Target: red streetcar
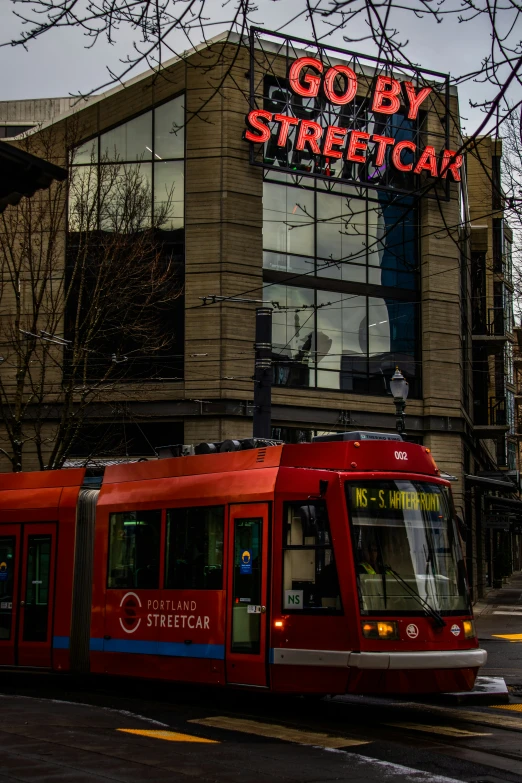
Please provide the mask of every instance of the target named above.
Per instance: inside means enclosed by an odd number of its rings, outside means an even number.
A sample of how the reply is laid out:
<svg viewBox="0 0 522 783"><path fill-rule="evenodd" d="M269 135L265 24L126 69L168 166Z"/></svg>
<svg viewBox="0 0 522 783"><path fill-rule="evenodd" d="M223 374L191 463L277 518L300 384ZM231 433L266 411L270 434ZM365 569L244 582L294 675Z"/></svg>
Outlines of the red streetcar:
<svg viewBox="0 0 522 783"><path fill-rule="evenodd" d="M84 470L0 475L0 665L26 666L215 684L266 688L278 692L319 693L424 693L470 690L487 653L478 647L449 483L442 479L429 450L393 436L370 433L347 433L318 439L312 444L257 447L254 441L235 441L197 446L197 451L226 451L107 467L100 490L84 487Z"/></svg>

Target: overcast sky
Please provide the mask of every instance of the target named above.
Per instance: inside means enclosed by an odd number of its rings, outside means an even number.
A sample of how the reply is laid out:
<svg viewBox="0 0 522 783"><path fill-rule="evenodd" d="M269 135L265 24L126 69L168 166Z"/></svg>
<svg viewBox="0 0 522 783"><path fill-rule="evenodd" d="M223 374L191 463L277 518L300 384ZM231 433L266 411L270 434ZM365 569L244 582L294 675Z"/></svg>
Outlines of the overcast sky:
<svg viewBox="0 0 522 783"><path fill-rule="evenodd" d="M131 52L134 35L127 29L122 29L114 46L101 39L92 49L85 48L89 42L79 30L63 29L45 35L30 45L28 50L7 46L0 49L0 71L3 75L0 100L51 97L90 92L108 79L107 66L117 72L123 68L119 60ZM411 59L426 68L450 73L456 76L476 69L490 48L490 32L486 17L464 24L458 24L456 16L446 17L441 25L428 18L420 20L411 14L396 12L395 26L399 28L401 40L409 40L408 53ZM260 0L254 19L261 25L273 30L299 9L302 0ZM480 101L485 97L485 86L469 81L459 88L462 121L466 132L471 133L480 123L482 116L477 110L470 109L469 100ZM0 37L5 42L20 34L23 26L12 11L16 7L11 0L0 0ZM324 41L364 53L375 54L367 42L346 44L341 32ZM303 19L293 23L282 32L311 38L309 23ZM214 21L218 21L230 10L219 0L208 0L216 10ZM354 37L365 33L365 28L359 23L353 29L344 33ZM218 23L209 30L208 35L214 35L221 31ZM517 87L511 97L521 97ZM183 49L179 40L173 42Z"/></svg>

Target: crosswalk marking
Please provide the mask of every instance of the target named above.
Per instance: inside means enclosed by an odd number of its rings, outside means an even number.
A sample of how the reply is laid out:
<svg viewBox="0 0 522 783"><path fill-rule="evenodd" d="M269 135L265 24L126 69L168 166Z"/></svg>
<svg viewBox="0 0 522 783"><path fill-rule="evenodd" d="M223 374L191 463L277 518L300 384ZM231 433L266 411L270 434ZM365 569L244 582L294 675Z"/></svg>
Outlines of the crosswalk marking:
<svg viewBox="0 0 522 783"><path fill-rule="evenodd" d="M522 704L518 703L520 704L497 705L492 705L493 707L497 709L501 709L511 711L522 712Z"/></svg>
<svg viewBox="0 0 522 783"><path fill-rule="evenodd" d="M431 725L412 723L394 723L383 724L395 728L399 728L410 729L418 731L456 737L467 737L490 736L492 733L476 732L449 726Z"/></svg>
<svg viewBox="0 0 522 783"><path fill-rule="evenodd" d="M496 634L491 637L496 638L504 639L511 642L522 642L522 634Z"/></svg>
<svg viewBox="0 0 522 783"><path fill-rule="evenodd" d="M493 611L494 616L495 615L514 616L522 616L522 612L510 611Z"/></svg>
<svg viewBox="0 0 522 783"><path fill-rule="evenodd" d="M218 741L172 731L161 730L131 729L119 728L116 731L169 741L180 742L200 743L213 744L220 744Z"/></svg>
<svg viewBox="0 0 522 783"><path fill-rule="evenodd" d="M328 734L296 729L281 725L264 723L252 720L222 716L199 719L192 719L187 722L216 728L257 735L269 738L283 740L299 744L336 749L351 746L369 744L370 740L366 740L336 736L332 736Z"/></svg>

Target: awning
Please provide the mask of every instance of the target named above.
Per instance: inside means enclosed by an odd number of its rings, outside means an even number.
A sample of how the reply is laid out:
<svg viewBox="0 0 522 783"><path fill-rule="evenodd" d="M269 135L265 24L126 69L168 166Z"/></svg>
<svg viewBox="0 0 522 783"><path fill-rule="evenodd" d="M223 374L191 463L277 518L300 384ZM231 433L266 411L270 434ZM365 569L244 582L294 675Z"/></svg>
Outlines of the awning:
<svg viewBox="0 0 522 783"><path fill-rule="evenodd" d="M522 500L511 499L507 498L502 498L491 495L485 495L484 500L489 504L505 509L510 509L514 511L522 511Z"/></svg>
<svg viewBox="0 0 522 783"><path fill-rule="evenodd" d="M493 488L508 490L512 492L517 491L517 487L512 481L503 481L496 479L489 478L471 475L465 475L465 481L471 484L475 484L486 488L495 489Z"/></svg>
<svg viewBox="0 0 522 783"><path fill-rule="evenodd" d="M37 190L49 188L53 180L64 181L67 177L67 171L38 157L5 142L0 142L0 212L3 212L8 205L17 205L22 197L31 197Z"/></svg>

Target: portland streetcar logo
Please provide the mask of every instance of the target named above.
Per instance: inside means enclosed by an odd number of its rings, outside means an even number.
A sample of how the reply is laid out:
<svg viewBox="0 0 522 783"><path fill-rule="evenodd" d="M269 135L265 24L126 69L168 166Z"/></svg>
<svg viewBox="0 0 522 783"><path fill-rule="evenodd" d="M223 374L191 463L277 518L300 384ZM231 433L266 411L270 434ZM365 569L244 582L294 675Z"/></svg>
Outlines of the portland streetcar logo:
<svg viewBox="0 0 522 783"><path fill-rule="evenodd" d="M406 632L409 638L413 639L417 638L419 634L419 630L417 626L414 624L409 624L406 629Z"/></svg>
<svg viewBox="0 0 522 783"><path fill-rule="evenodd" d="M141 619L138 615L138 609L142 607L142 606L139 596L133 592L128 592L123 597L120 603L120 607L122 611L122 616L120 616L120 624L123 630L128 634L133 633L136 631L141 623Z"/></svg>

